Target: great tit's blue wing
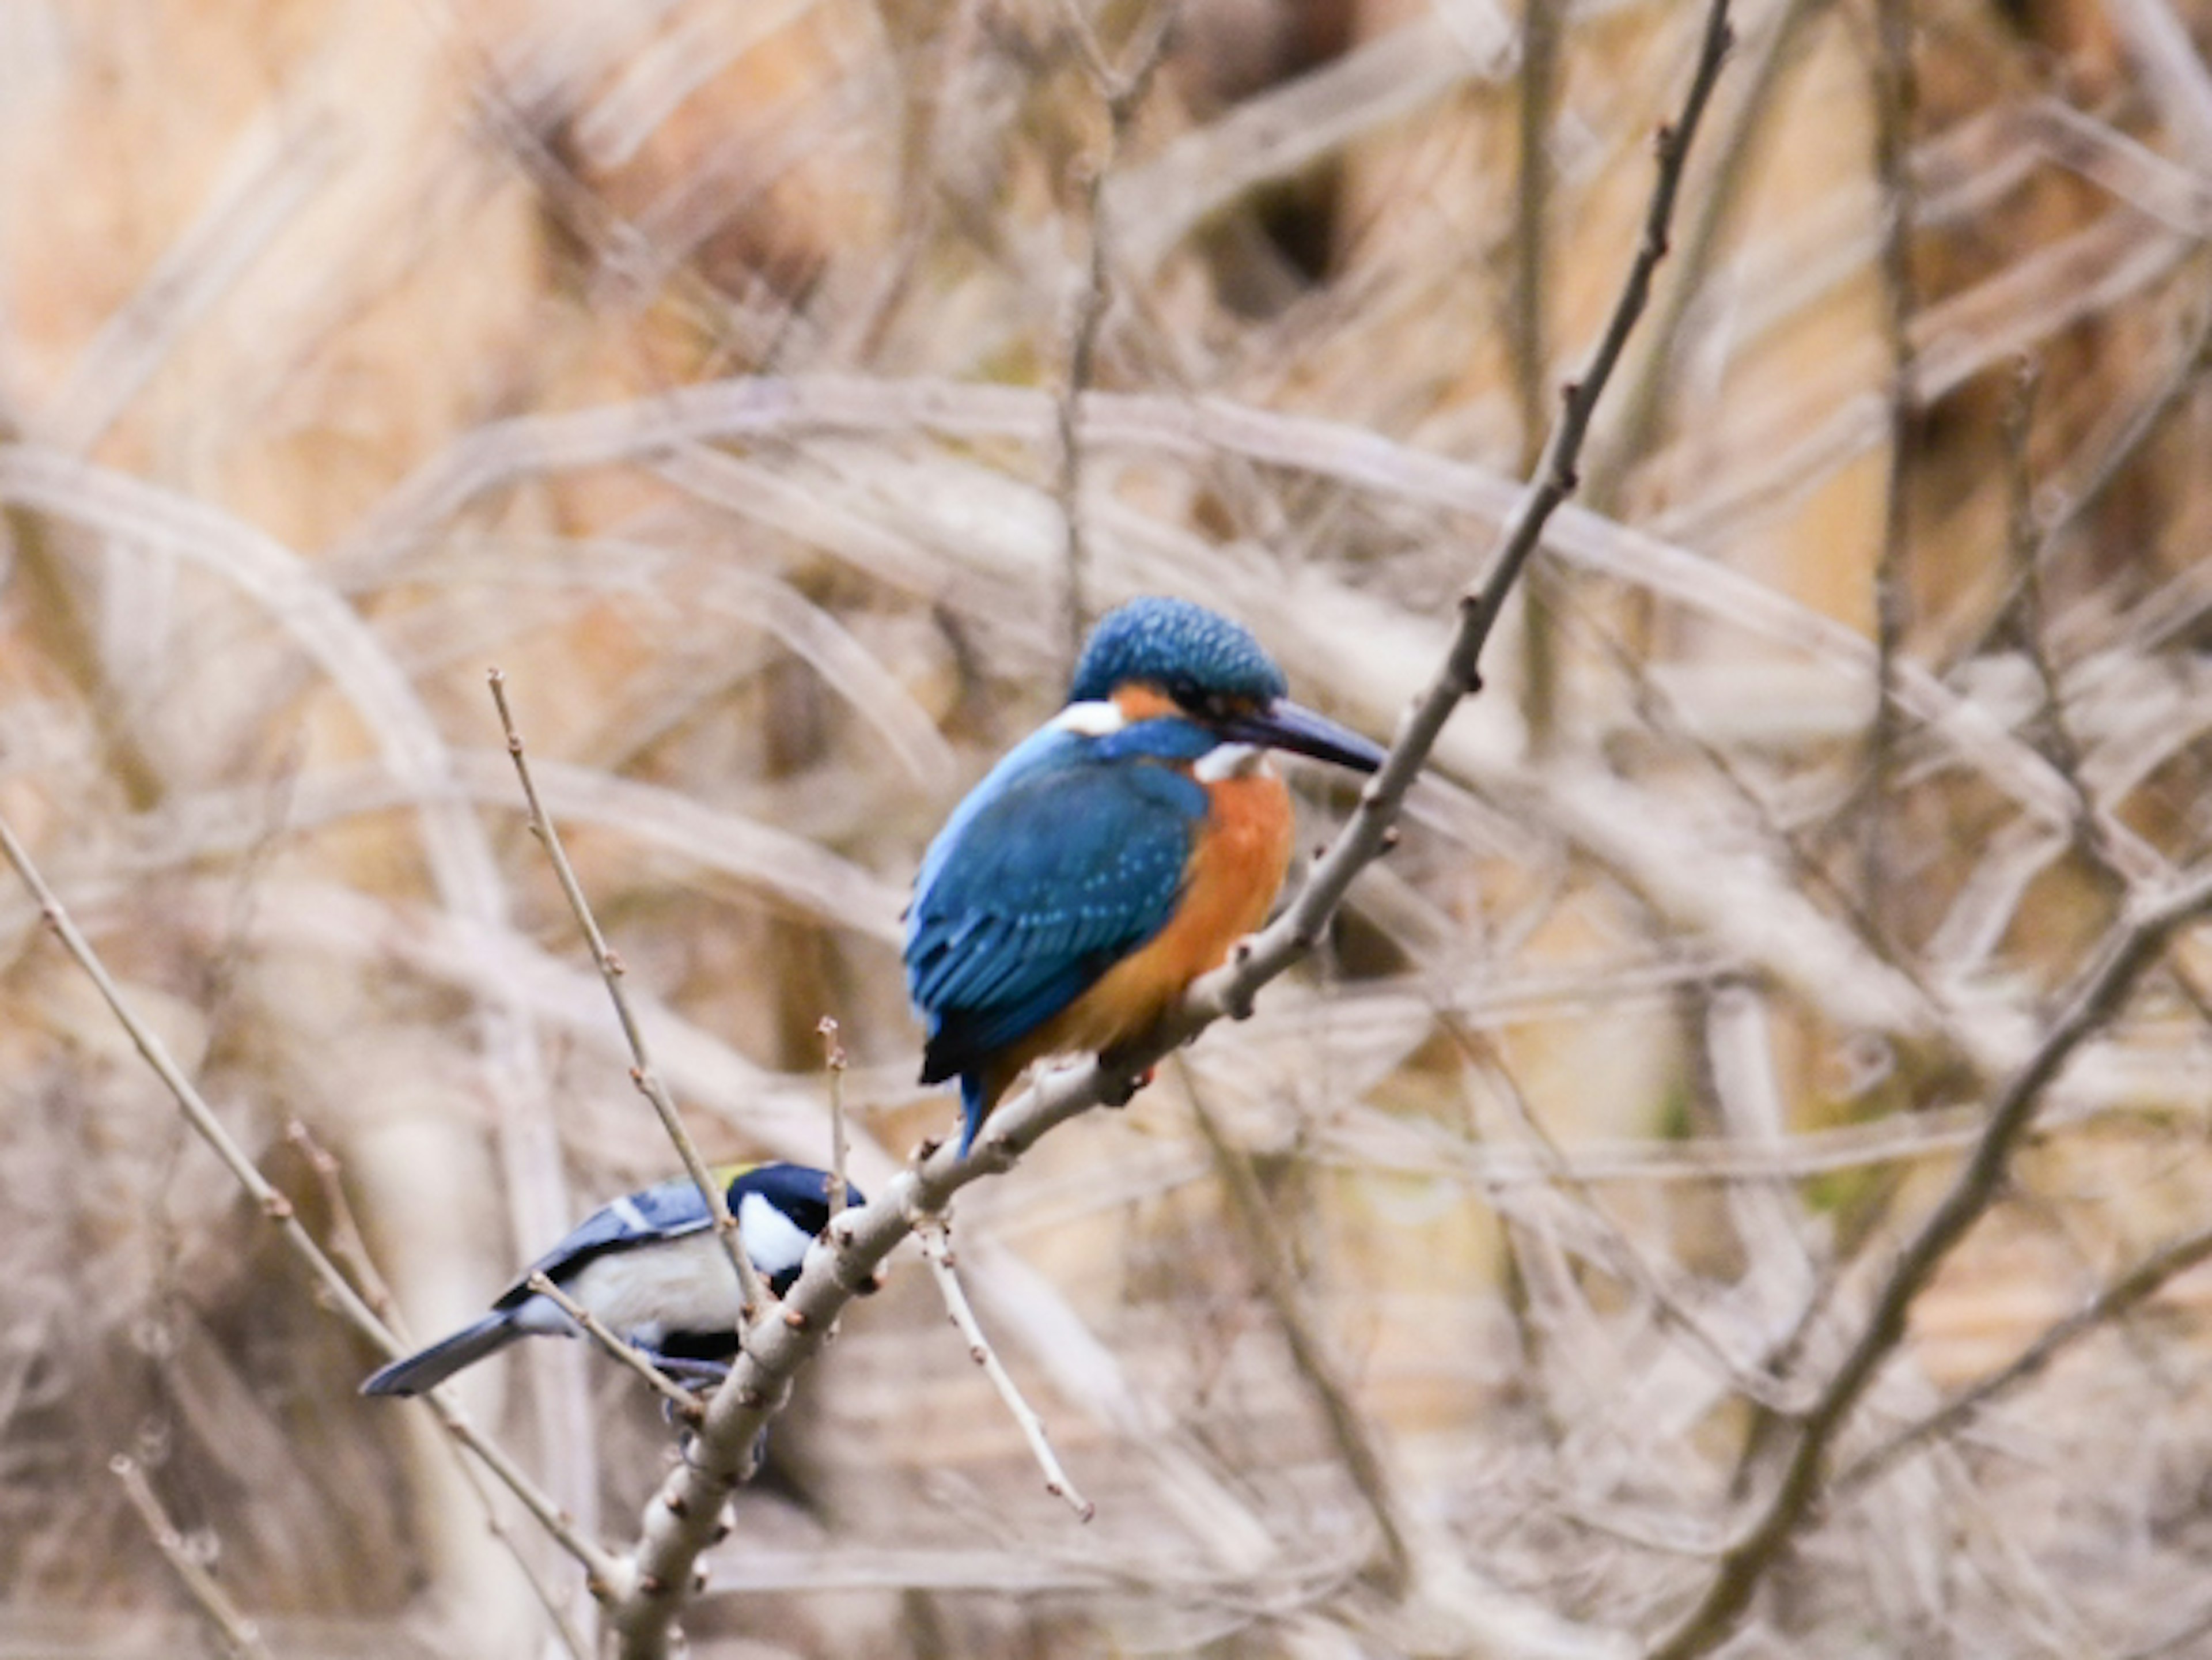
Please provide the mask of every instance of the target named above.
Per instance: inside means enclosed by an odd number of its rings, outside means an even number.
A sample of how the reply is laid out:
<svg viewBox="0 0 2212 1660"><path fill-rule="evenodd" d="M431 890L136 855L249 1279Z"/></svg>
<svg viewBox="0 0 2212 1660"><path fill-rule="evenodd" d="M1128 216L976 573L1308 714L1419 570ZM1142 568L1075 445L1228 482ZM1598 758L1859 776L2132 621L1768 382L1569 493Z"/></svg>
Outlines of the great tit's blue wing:
<svg viewBox="0 0 2212 1660"><path fill-rule="evenodd" d="M910 994L931 1025L922 1080L933 1082L973 1067L985 1055L1023 1036L1070 1003L1110 966L1157 933L1172 915L1207 800L1202 787L1162 761L1194 741L1176 733L1152 733L1150 748L1137 748L1133 727L1120 744L1103 739L1011 778L989 780L955 817L932 850L908 915L905 956Z"/></svg>
<svg viewBox="0 0 2212 1660"><path fill-rule="evenodd" d="M527 1282L532 1274L542 1273L558 1284L574 1274L591 1261L606 1253L700 1231L711 1226L711 1217L694 1182L685 1175L666 1180L613 1201L593 1213L526 1270L493 1306L501 1310L517 1306L532 1296ZM726 1183L735 1171L720 1171L716 1177Z"/></svg>

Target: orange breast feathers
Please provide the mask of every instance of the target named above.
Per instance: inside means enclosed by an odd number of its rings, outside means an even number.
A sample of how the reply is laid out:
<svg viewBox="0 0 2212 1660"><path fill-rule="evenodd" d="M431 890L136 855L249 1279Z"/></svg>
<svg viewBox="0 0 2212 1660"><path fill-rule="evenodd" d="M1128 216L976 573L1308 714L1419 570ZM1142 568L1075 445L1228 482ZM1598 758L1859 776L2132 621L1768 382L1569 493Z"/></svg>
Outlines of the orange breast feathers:
<svg viewBox="0 0 2212 1660"><path fill-rule="evenodd" d="M1288 871L1295 820L1282 779L1263 765L1250 773L1213 782L1182 895L1175 913L1158 934L1113 967L1066 1008L994 1060L988 1081L993 1101L1029 1062L1044 1055L1103 1051L1142 1034L1177 1000L1194 979L1223 963L1234 943L1261 925Z"/></svg>

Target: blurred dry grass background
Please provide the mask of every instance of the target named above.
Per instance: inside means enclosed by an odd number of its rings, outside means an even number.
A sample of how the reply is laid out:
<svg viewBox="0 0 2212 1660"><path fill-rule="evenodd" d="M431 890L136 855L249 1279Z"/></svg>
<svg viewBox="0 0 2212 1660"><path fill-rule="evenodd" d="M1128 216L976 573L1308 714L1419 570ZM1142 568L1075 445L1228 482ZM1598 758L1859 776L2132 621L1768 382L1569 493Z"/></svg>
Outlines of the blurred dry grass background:
<svg viewBox="0 0 2212 1660"><path fill-rule="evenodd" d="M482 681L500 663L580 866L710 1151L822 1158L818 1018L842 1021L869 1182L955 1109L921 1091L896 959L899 910L919 850L963 787L1054 704L1077 620L1136 590L1181 591L1249 620L1310 700L1380 736L1429 670L1565 374L1612 300L1699 18L1682 0L1583 0L1532 35L1489 0L1184 0L1158 70L1114 106L1158 14L1040 0L17 0L0 9L0 803L221 1110L321 1230L331 1213L288 1124L327 1145L418 1336L465 1315L591 1204L671 1168L511 786ZM1101 1515L1083 1530L1053 1501L910 1264L808 1377L687 1625L702 1655L1455 1654L1504 1629L1528 1651L1658 1628L1701 1581L1765 1472L1771 1422L1839 1353L1900 1231L1922 1212L2119 891L2203 854L2207 722L2209 9L2191 0L1917 0L1917 107L1901 118L1910 259L1886 261L1875 15L1864 0L1745 0L1740 49L1689 179L1681 236L1532 607L1313 975L962 1203L959 1243L980 1307ZM104 1466L129 1451L283 1655L539 1653L544 1622L427 1416L353 1395L366 1367L9 887L0 895L0 1656L190 1652L200 1626ZM2195 1275L1820 1513L1733 1651L1748 1655L2212 1653L2204 1279ZM2205 1210L2212 963L2192 939L2061 1082L1999 1207L1922 1303L1844 1448L1845 1462L1996 1367ZM594 1528L626 1535L668 1442L643 1394L577 1345L469 1380L516 1450ZM1413 1611L1395 1599L1388 1537L1463 1576ZM1093 386L1070 469L1058 437L1077 361ZM1898 714L1871 741L1879 672Z"/></svg>

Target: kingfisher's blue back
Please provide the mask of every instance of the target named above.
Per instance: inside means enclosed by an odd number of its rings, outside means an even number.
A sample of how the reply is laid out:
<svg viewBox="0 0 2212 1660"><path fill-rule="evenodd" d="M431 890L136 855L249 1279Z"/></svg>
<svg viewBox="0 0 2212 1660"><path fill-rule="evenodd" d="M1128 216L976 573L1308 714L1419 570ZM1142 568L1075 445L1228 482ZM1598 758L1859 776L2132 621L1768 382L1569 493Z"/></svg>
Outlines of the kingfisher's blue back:
<svg viewBox="0 0 2212 1660"><path fill-rule="evenodd" d="M1171 764L1205 754L1216 740L1191 724L1170 717L1096 737L1048 726L1009 754L961 805L926 855L909 914L905 958L910 992L928 1023L922 1082L963 1078L964 1152L988 1104L981 1098L987 1061L1068 1006L1115 963L1158 933L1171 916L1207 803L1205 788Z"/></svg>

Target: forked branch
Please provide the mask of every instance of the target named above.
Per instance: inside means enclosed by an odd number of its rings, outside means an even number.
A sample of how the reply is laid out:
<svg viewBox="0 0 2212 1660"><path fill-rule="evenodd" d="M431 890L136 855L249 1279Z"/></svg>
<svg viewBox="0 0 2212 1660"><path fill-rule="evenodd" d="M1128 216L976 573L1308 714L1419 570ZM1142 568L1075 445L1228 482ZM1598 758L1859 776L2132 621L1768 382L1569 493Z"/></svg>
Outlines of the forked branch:
<svg viewBox="0 0 2212 1660"><path fill-rule="evenodd" d="M2139 899L2067 990L2038 1045L2000 1091L1982 1134L1949 1189L1892 1265L1857 1339L1799 1425L1778 1481L1751 1523L1722 1558L1719 1570L1692 1608L1650 1651L1650 1660L1686 1660L1710 1652L1732 1634L1754 1594L1824 1489L1828 1462L1837 1438L1879 1370L1903 1341L1911 1306L1948 1256L2000 1196L2015 1152L2046 1090L2081 1046L2120 1011L2144 974L2158 962L2174 931L2212 909L2212 868L2203 870L2155 898Z"/></svg>

